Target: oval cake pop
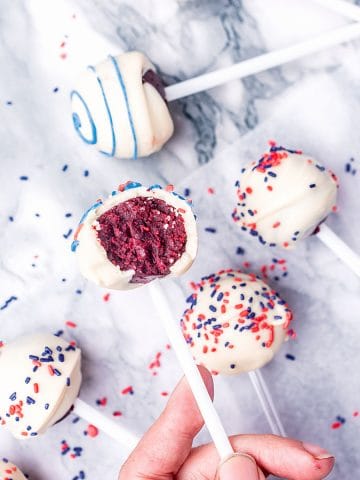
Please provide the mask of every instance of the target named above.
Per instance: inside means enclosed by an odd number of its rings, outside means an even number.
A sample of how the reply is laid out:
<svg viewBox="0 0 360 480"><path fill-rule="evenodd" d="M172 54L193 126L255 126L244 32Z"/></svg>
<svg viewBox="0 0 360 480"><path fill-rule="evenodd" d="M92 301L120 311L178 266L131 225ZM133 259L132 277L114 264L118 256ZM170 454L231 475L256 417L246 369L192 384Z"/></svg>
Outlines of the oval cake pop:
<svg viewBox="0 0 360 480"><path fill-rule="evenodd" d="M280 246L288 249L294 247L298 241L314 233L317 228L336 207L337 187L337 180L334 174L326 169L315 160L299 151L285 149L272 144L269 152L264 154L259 161L250 163L241 170L240 178L236 184L238 201L237 205L232 214L233 219L241 226L242 230L247 231L262 243L271 246Z"/></svg>
<svg viewBox="0 0 360 480"><path fill-rule="evenodd" d="M272 360L286 338L289 324L292 319L292 314L286 302L273 290L254 274L248 274L229 269L203 278L199 283L192 283L193 292L187 300L190 305L184 312L181 322L183 333L197 363L202 364L214 374L236 374L253 370L261 367Z"/></svg>
<svg viewBox="0 0 360 480"><path fill-rule="evenodd" d="M140 52L130 52L114 57L110 56L104 61L95 67L90 66L80 79L76 89L71 92L73 124L79 136L85 143L95 145L103 154L124 158L135 158L149 155L159 150L172 135L174 127L166 102L164 86L161 79L156 73L155 68L147 58Z"/></svg>
<svg viewBox="0 0 360 480"><path fill-rule="evenodd" d="M136 182L128 182L121 185L104 201L99 200L85 212L81 220L73 241L72 250L76 251L81 273L90 280L103 287L122 290L134 288L148 283L152 280L170 275L178 276L187 271L195 259L197 248L197 240L196 221L189 202L174 192L171 185L163 189L158 184L147 188Z"/></svg>
<svg viewBox="0 0 360 480"><path fill-rule="evenodd" d="M14 464L10 462L5 458L1 459L3 460L0 459L0 480L26 480L25 476L22 473Z"/></svg>
<svg viewBox="0 0 360 480"><path fill-rule="evenodd" d="M17 439L22 439L36 436L45 432L47 428L61 420L71 408L79 392L81 381L81 355L80 350L59 337L49 334L35 334L22 337L0 348L0 376L2 384L0 398L0 425L5 425Z"/></svg>

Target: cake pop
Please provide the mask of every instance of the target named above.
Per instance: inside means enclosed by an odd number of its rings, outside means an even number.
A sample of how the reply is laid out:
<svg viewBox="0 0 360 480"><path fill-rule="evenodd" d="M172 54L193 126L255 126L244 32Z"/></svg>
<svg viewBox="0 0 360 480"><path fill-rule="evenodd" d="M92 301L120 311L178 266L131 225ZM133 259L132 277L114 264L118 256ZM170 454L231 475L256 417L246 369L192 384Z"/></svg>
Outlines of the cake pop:
<svg viewBox="0 0 360 480"><path fill-rule="evenodd" d="M0 424L5 425L15 437L21 439L36 436L43 433L51 426L63 418L71 408L79 392L81 381L81 358L80 350L60 338L50 334L35 334L22 337L11 343L3 345L0 350L0 377L2 381L2 393L0 397Z"/></svg>
<svg viewBox="0 0 360 480"><path fill-rule="evenodd" d="M89 66L87 71L80 79L76 88L71 93L73 126L84 143L95 145L102 154L123 158L135 158L149 155L161 149L173 132L173 123L167 107L167 101L171 101L213 88L224 83L249 76L284 64L358 37L360 33L360 27L356 24L338 28L316 37L280 50L269 52L224 68L195 77L164 88L162 81L151 62L141 52L128 52L115 57L111 56L95 67Z"/></svg>
<svg viewBox="0 0 360 480"><path fill-rule="evenodd" d="M85 277L103 287L122 290L134 288L145 284L156 278L162 278L169 275L181 275L190 267L195 258L197 250L197 237L195 217L189 204L186 200L174 192L171 185L163 189L158 184L147 188L136 182L128 182L121 185L104 201L99 200L85 212L75 235L72 250L76 252L81 272Z"/></svg>
<svg viewBox="0 0 360 480"><path fill-rule="evenodd" d="M2 381L2 387L0 391L0 425L5 426L17 439L29 439L45 433L47 429L64 418L71 412L92 424L126 447L131 449L135 447L139 441L138 437L117 423L112 421L78 398L82 378L81 371L81 350L57 336L46 333L39 333L21 337L7 344L2 345L0 349L0 377Z"/></svg>
<svg viewBox="0 0 360 480"><path fill-rule="evenodd" d="M230 269L221 271L203 278L199 283L192 283L193 292L186 301L191 305L184 312L181 323L184 336L197 363L202 364L214 374L235 374L251 371L261 367L270 361L278 351L286 338L289 324L292 319L292 314L286 302L273 290L257 276Z"/></svg>
<svg viewBox="0 0 360 480"><path fill-rule="evenodd" d="M10 462L5 458L1 459L3 460L0 459L0 480L26 480L24 475L22 473L18 468L17 466Z"/></svg>
<svg viewBox="0 0 360 480"><path fill-rule="evenodd" d="M140 156L147 156L159 150L173 133L173 123L166 103L164 87L151 62L141 52L129 52L116 57L110 56L104 61L95 67L89 67L80 79L76 89L71 92L72 112L74 127L83 141L89 144L95 144L99 150L107 155L125 158L136 158Z"/></svg>
<svg viewBox="0 0 360 480"><path fill-rule="evenodd" d="M232 214L233 219L241 226L242 230L247 231L263 244L291 249L302 239L316 232L317 228L327 217L331 212L336 210L337 182L336 176L315 160L298 150L291 150L272 144L269 152L264 154L258 162L252 162L243 168L236 184L238 203Z"/></svg>

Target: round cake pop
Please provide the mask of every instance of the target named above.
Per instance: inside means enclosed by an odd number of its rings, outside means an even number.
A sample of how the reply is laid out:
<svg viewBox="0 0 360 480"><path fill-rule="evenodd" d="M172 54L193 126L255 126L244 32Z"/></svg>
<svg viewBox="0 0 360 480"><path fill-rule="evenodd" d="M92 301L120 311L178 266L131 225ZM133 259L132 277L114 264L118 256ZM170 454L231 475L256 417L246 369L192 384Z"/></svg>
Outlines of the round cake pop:
<svg viewBox="0 0 360 480"><path fill-rule="evenodd" d="M183 333L197 363L202 364L214 374L236 374L253 370L261 367L272 360L286 338L289 324L292 319L292 314L286 302L273 290L254 274L248 274L233 270L223 270L217 274L213 274L203 278L198 284L192 283L193 292L187 300L190 305L184 312L181 322Z"/></svg>
<svg viewBox="0 0 360 480"><path fill-rule="evenodd" d="M5 458L1 459L3 460L0 459L0 480L26 480L25 477L19 469L14 464L10 462Z"/></svg>
<svg viewBox="0 0 360 480"><path fill-rule="evenodd" d="M334 174L326 169L315 160L299 151L285 149L272 144L269 152L264 154L258 162L252 162L242 169L240 177L236 183L238 203L232 214L234 220L241 225L242 230L247 231L262 243L272 246L280 246L288 249L294 247L298 241L316 232L317 227L324 221L331 211L335 211L335 207L337 192L337 180Z"/></svg>
<svg viewBox="0 0 360 480"><path fill-rule="evenodd" d="M104 61L95 67L90 66L80 80L76 88L71 93L73 124L80 138L86 143L95 145L101 152L109 156L114 156L122 158L135 158L149 155L159 150L172 135L174 127L166 102L164 87L160 78L155 72L155 68L143 54L138 52L130 52L114 57L110 56Z"/></svg>
<svg viewBox="0 0 360 480"><path fill-rule="evenodd" d="M45 432L47 428L61 420L71 408L79 392L81 381L81 355L80 350L59 337L49 334L35 334L22 337L0 348L0 376L1 380L0 409L0 424L6 426L16 438L23 439L36 436Z"/></svg>
<svg viewBox="0 0 360 480"><path fill-rule="evenodd" d="M195 259L197 248L197 240L196 221L189 202L174 192L172 185L163 189L158 184L147 188L136 182L128 182L121 185L105 201L99 200L85 212L81 220L73 241L72 250L76 252L81 272L86 277L102 287L123 290L134 288L145 284L156 278L160 278L170 275L178 276L187 271Z"/></svg>

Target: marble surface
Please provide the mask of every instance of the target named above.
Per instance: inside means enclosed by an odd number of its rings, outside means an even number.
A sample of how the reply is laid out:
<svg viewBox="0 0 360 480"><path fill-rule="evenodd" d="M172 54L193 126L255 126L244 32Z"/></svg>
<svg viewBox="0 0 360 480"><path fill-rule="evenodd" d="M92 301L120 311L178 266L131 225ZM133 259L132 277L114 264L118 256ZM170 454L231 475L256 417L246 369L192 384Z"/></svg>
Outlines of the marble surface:
<svg viewBox="0 0 360 480"><path fill-rule="evenodd" d="M74 132L70 118L69 91L80 71L111 53L135 49L146 52L169 84L266 51L283 47L348 22L309 1L281 0L167 0L115 0L41 1L1 0L0 5L0 136L2 143L0 202L1 200L0 339L7 342L20 334L45 329L53 332L63 330L66 338L75 339L82 349L84 382L80 396L95 407L98 399L107 398L107 404L96 408L141 435L159 414L181 373L157 319L146 288L126 293L111 293L106 302L105 292L81 279L70 249L71 235L85 206L129 177L145 183L174 183L180 193L189 188L199 218L200 252L192 270L178 282L170 281L166 286L173 299L174 315L180 317L189 281L224 267L237 267L261 273L261 266L268 265L269 281L294 308L297 338L286 344L274 361L263 369L288 434L324 446L336 455L337 463L331 478L353 479L360 468L358 449L360 428L359 405L359 280L314 237L304 242L293 252L264 249L232 223L231 214L235 201L234 183L242 163L258 158L271 138L291 148L301 148L334 170L340 178L339 211L327 223L358 252L360 175L351 173L360 167L360 138L357 126L360 122L360 41L354 42L288 65L171 104L177 133L164 149L152 158L135 161L122 161L106 158L81 143ZM82 470L88 479L114 479L127 451L103 435L93 438L83 436L88 424L71 416L43 436L30 442L16 442L5 430L0 431L1 456L8 457L33 479L75 479ZM270 431L247 376L216 379L216 405L229 433ZM160 367L155 370L148 367L158 352L162 352ZM61 441L66 441L71 451L61 456ZM83 447L80 457L73 458L73 447ZM208 441L207 431L202 431L197 442ZM133 387L133 395L121 393L128 385ZM347 421L335 428L338 416ZM274 258L287 263L274 263ZM112 417L117 410L122 416Z"/></svg>

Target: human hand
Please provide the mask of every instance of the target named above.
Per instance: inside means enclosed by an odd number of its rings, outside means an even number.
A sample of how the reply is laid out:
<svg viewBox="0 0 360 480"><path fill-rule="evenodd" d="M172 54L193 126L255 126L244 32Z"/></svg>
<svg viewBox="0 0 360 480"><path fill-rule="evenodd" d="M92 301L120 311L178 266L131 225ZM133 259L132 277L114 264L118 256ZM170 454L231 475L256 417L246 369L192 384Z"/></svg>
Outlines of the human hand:
<svg viewBox="0 0 360 480"><path fill-rule="evenodd" d="M270 474L291 480L319 480L324 478L330 473L335 461L332 455L320 447L300 442L296 440L269 435L237 435L230 438L234 451L238 452L219 465L218 455L213 444L192 448L193 439L203 426L203 420L187 382L183 377L170 398L165 410L144 436L127 460L120 471L119 480L169 480L173 479L182 480L234 480L238 478L245 480L262 480ZM203 379L211 396L213 397L213 384L211 376L206 369L200 368Z"/></svg>

